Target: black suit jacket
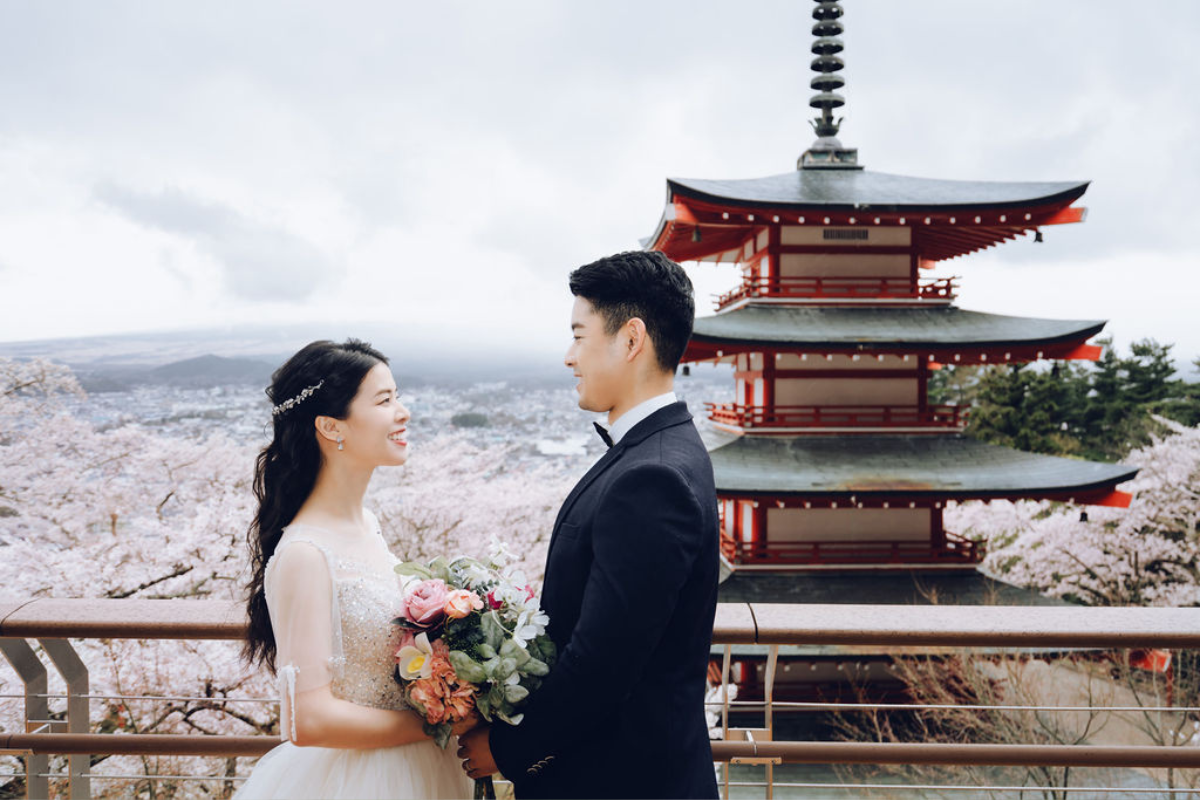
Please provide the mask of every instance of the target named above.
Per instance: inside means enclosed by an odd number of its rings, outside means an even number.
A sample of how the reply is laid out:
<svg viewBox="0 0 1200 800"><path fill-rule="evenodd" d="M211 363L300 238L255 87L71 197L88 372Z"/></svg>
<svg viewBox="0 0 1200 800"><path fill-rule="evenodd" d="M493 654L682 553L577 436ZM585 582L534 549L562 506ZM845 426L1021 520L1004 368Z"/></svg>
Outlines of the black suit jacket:
<svg viewBox="0 0 1200 800"><path fill-rule="evenodd" d="M683 402L660 409L635 426L595 464L571 492L558 515L548 551L542 604L550 619L548 632L559 649L559 661L530 701L520 726L492 725L489 744L502 773L514 782L518 798L718 797L703 705L718 583L718 518L712 464Z"/></svg>

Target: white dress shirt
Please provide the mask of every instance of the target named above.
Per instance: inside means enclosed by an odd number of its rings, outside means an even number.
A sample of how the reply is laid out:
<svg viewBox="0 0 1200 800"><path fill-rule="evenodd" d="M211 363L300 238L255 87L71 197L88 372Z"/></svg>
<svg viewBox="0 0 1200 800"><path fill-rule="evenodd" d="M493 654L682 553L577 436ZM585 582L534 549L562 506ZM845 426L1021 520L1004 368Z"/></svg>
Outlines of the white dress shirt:
<svg viewBox="0 0 1200 800"><path fill-rule="evenodd" d="M678 401L676 394L672 391L651 398L628 410L609 426L598 423L607 429L614 445L637 424L648 417L656 411Z"/></svg>

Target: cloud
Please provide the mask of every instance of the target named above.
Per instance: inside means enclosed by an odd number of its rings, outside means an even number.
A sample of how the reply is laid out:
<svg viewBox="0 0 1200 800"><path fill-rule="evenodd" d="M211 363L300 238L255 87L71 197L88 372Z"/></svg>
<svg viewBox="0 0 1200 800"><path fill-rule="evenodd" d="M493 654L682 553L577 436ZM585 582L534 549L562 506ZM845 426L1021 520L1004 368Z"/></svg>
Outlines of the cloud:
<svg viewBox="0 0 1200 800"><path fill-rule="evenodd" d="M762 0L751 9L714 0L619 0L598 4L527 0L508 3L296 3L282 16L270 2L206 7L113 0L102 4L0 4L0 220L0 339L245 321L454 319L465 337L478 337L522 319L557 348L559 294L571 267L631 246L651 232L663 208L665 177L744 178L787 172L814 136L807 125L812 2ZM1200 149L1192 145L1200 114L1188 91L1200 80L1200 59L1189 41L1200 22L1200 3L1178 0L1155 4L1152 49L1131 43L1128 5L1114 0L1073 3L1016 0L1003 4L853 0L846 8L846 119L842 136L869 170L933 178L1008 181L1095 180L1082 201L1089 209L1088 223L1048 228L1043 245L1024 240L945 265L943 273L965 273L963 304L992 303L1012 314L1109 316L1118 335L1154 335L1200 353L1193 311L1173 299L1195 293L1198 248L1189 223ZM1060 269L1090 292L1077 309L1037 307L1047 297ZM728 288L733 275L699 266L693 270L706 312L708 292ZM1130 66L1139 52L1154 62L1151 72Z"/></svg>
<svg viewBox="0 0 1200 800"><path fill-rule="evenodd" d="M169 188L157 193L144 193L111 183L101 183L94 188L94 195L97 200L137 224L175 235L188 241L219 264L227 290L237 298L250 301L301 302L310 299L319 288L340 273L341 269L315 245L285 230L260 224L228 206L196 198L177 188Z"/></svg>

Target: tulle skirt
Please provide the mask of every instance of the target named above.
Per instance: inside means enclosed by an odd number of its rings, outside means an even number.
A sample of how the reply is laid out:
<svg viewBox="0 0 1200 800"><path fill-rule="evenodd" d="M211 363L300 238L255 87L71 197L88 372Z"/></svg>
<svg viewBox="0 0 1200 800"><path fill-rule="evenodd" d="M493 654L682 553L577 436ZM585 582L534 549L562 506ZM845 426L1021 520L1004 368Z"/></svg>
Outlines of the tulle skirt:
<svg viewBox="0 0 1200 800"><path fill-rule="evenodd" d="M261 798L289 800L337 798L358 799L429 798L448 799L472 797L473 783L463 772L452 747L444 751L431 740L389 748L358 750L315 747L298 747L286 741L262 757L235 796L235 800L254 800Z"/></svg>

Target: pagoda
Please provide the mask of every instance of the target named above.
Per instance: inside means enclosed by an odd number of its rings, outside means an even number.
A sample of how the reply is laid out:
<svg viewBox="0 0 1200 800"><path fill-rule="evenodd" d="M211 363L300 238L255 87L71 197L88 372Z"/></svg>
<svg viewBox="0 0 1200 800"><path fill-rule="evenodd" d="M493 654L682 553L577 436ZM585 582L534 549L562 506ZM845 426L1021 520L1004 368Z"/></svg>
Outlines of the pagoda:
<svg viewBox="0 0 1200 800"><path fill-rule="evenodd" d="M698 318L684 361L732 364L736 386L735 403L706 403L712 430L710 448L722 513L721 550L732 574L866 570L975 571L983 546L944 529L943 510L950 501L1048 499L1070 503L1127 507L1131 497L1115 488L1137 472L1126 466L1036 455L966 437L967 408L929 402L929 376L944 366L1015 364L1046 359L1098 359L1102 349L1087 342L1104 328L1105 321L1039 319L968 311L954 305L958 278L931 274L937 264L1033 233L1038 241L1043 227L1084 221L1085 209L1075 205L1089 182L1003 182L926 179L869 171L859 163L857 150L842 145L833 111L843 106L842 9L837 3L816 0L813 25L815 141L799 158L795 170L763 178L726 180L668 179L665 211L647 246L681 262L728 262L740 267L741 283L718 298L716 315Z"/></svg>

